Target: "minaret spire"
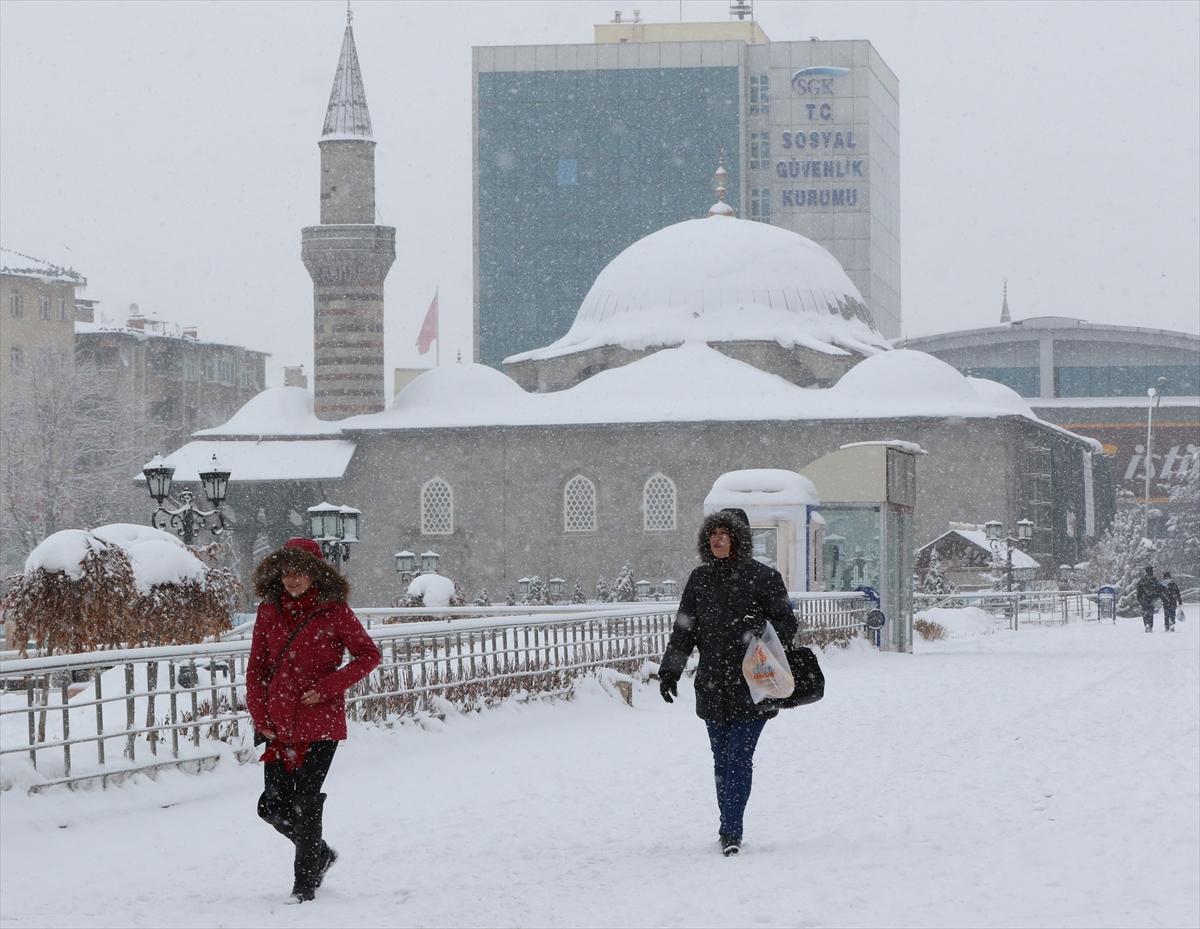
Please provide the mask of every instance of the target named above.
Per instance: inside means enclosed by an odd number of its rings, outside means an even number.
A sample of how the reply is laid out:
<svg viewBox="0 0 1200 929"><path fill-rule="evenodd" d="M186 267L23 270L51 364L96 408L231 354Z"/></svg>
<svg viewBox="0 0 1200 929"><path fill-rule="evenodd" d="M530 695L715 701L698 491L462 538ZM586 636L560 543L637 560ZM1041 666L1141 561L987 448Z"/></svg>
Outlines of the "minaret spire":
<svg viewBox="0 0 1200 929"><path fill-rule="evenodd" d="M1002 325L1011 323L1011 317L1009 307L1007 301L1007 281L1005 278L1003 285L1003 298L1000 321Z"/></svg>
<svg viewBox="0 0 1200 929"><path fill-rule="evenodd" d="M322 139L354 139L373 140L372 129L351 23L354 16L347 2L347 21L341 50L322 132Z"/></svg>
<svg viewBox="0 0 1200 929"><path fill-rule="evenodd" d="M732 207L725 201L727 190L726 186L727 174L724 164L724 158L725 154L723 146L718 146L718 166L714 174L715 188L718 199L708 210L708 216L728 216L733 217L737 215Z"/></svg>

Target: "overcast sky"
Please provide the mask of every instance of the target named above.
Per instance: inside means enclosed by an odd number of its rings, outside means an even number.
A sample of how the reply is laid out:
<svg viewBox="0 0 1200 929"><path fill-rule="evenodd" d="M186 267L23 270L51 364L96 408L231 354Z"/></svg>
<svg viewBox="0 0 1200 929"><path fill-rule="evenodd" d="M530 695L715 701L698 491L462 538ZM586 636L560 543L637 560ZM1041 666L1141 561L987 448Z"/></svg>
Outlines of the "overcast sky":
<svg viewBox="0 0 1200 929"><path fill-rule="evenodd" d="M899 77L901 92L902 302L905 335L996 323L1005 277L1014 318L1060 313L1106 323L1200 330L1200 104L1200 3L758 2L755 15L771 39L869 39ZM312 362L312 285L300 261L300 227L318 222L319 137L345 23L344 2L4 2L0 3L0 240L5 247L74 267L89 278L88 295L117 317L134 301L148 314L200 328L201 337L270 351L269 384L283 364ZM381 222L397 227L397 258L385 286L388 367L433 363L416 355L414 339L435 287L440 287L444 363L471 356L471 46L586 42L623 2L358 2L353 24L377 146L377 192ZM725 0L628 0L649 21L727 19Z"/></svg>

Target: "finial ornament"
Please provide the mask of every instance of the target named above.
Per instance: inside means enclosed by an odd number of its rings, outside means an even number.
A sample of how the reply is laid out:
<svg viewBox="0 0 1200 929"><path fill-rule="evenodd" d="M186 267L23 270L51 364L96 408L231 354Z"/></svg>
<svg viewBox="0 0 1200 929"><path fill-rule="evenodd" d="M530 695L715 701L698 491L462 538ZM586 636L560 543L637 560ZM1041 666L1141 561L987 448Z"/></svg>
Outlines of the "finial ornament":
<svg viewBox="0 0 1200 929"><path fill-rule="evenodd" d="M1007 301L1007 279L1003 280L1003 296L1000 323L1005 324L1011 323L1011 316L1009 307Z"/></svg>
<svg viewBox="0 0 1200 929"><path fill-rule="evenodd" d="M727 192L726 182L727 174L724 164L725 152L723 145L718 145L718 166L714 174L715 188L718 199L710 208L708 212L708 216L732 216L736 215L734 210L725 200Z"/></svg>
<svg viewBox="0 0 1200 929"><path fill-rule="evenodd" d="M347 19L347 26L351 25L352 21L353 15L351 8L351 0L347 0L347 9L346 13Z"/></svg>

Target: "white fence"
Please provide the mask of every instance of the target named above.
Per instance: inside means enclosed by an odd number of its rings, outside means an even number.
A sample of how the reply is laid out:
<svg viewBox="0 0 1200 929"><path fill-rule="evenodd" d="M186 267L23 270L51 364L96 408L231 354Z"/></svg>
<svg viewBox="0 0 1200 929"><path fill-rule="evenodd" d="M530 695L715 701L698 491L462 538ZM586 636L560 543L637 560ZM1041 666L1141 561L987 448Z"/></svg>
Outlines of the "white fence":
<svg viewBox="0 0 1200 929"><path fill-rule="evenodd" d="M196 645L106 651L0 661L0 764L28 763L36 770L30 790L91 780L103 782L170 765L210 766L232 746L246 759L252 751L244 683L249 650L248 626L232 630L233 640ZM678 604L666 602L537 608L356 609L384 654L381 665L347 694L348 713L352 719L380 721L484 706L511 696L565 693L578 677L604 667L629 674L662 655ZM802 634L857 634L871 605L858 594L803 595L795 606ZM13 775L0 770L0 787L12 786Z"/></svg>
<svg viewBox="0 0 1200 929"><path fill-rule="evenodd" d="M966 606L977 607L991 614L998 623L1006 624L1009 629L1018 630L1022 624L1065 624L1073 619L1088 620L1111 619L1114 600L1110 597L1100 597L1080 591L1053 590L1004 592L984 591L947 594L931 594L915 593L913 597L913 613L937 607L955 608Z"/></svg>

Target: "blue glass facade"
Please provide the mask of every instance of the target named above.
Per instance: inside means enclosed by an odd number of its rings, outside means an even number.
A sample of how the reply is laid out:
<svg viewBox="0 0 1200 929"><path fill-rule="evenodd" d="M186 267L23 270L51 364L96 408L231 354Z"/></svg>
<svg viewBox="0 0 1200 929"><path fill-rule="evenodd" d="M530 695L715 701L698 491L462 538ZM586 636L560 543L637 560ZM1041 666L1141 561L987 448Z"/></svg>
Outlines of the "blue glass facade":
<svg viewBox="0 0 1200 929"><path fill-rule="evenodd" d="M1066 366L1054 368L1054 397L1142 397L1159 377L1167 377L1167 393L1177 396L1200 396L1200 366L1176 365L1158 365ZM1040 373L1037 367L1001 367L963 366L959 369L966 375L993 380L1007 385L1024 397L1035 398L1040 395Z"/></svg>
<svg viewBox="0 0 1200 929"><path fill-rule="evenodd" d="M718 144L725 146L730 203L739 210L739 87L737 67L655 69L633 68L568 71L486 72L478 73L478 349L480 362L498 367L506 356L547 345L567 332L582 300L600 270L624 248L649 233L673 223L702 216L715 199L712 180Z"/></svg>

